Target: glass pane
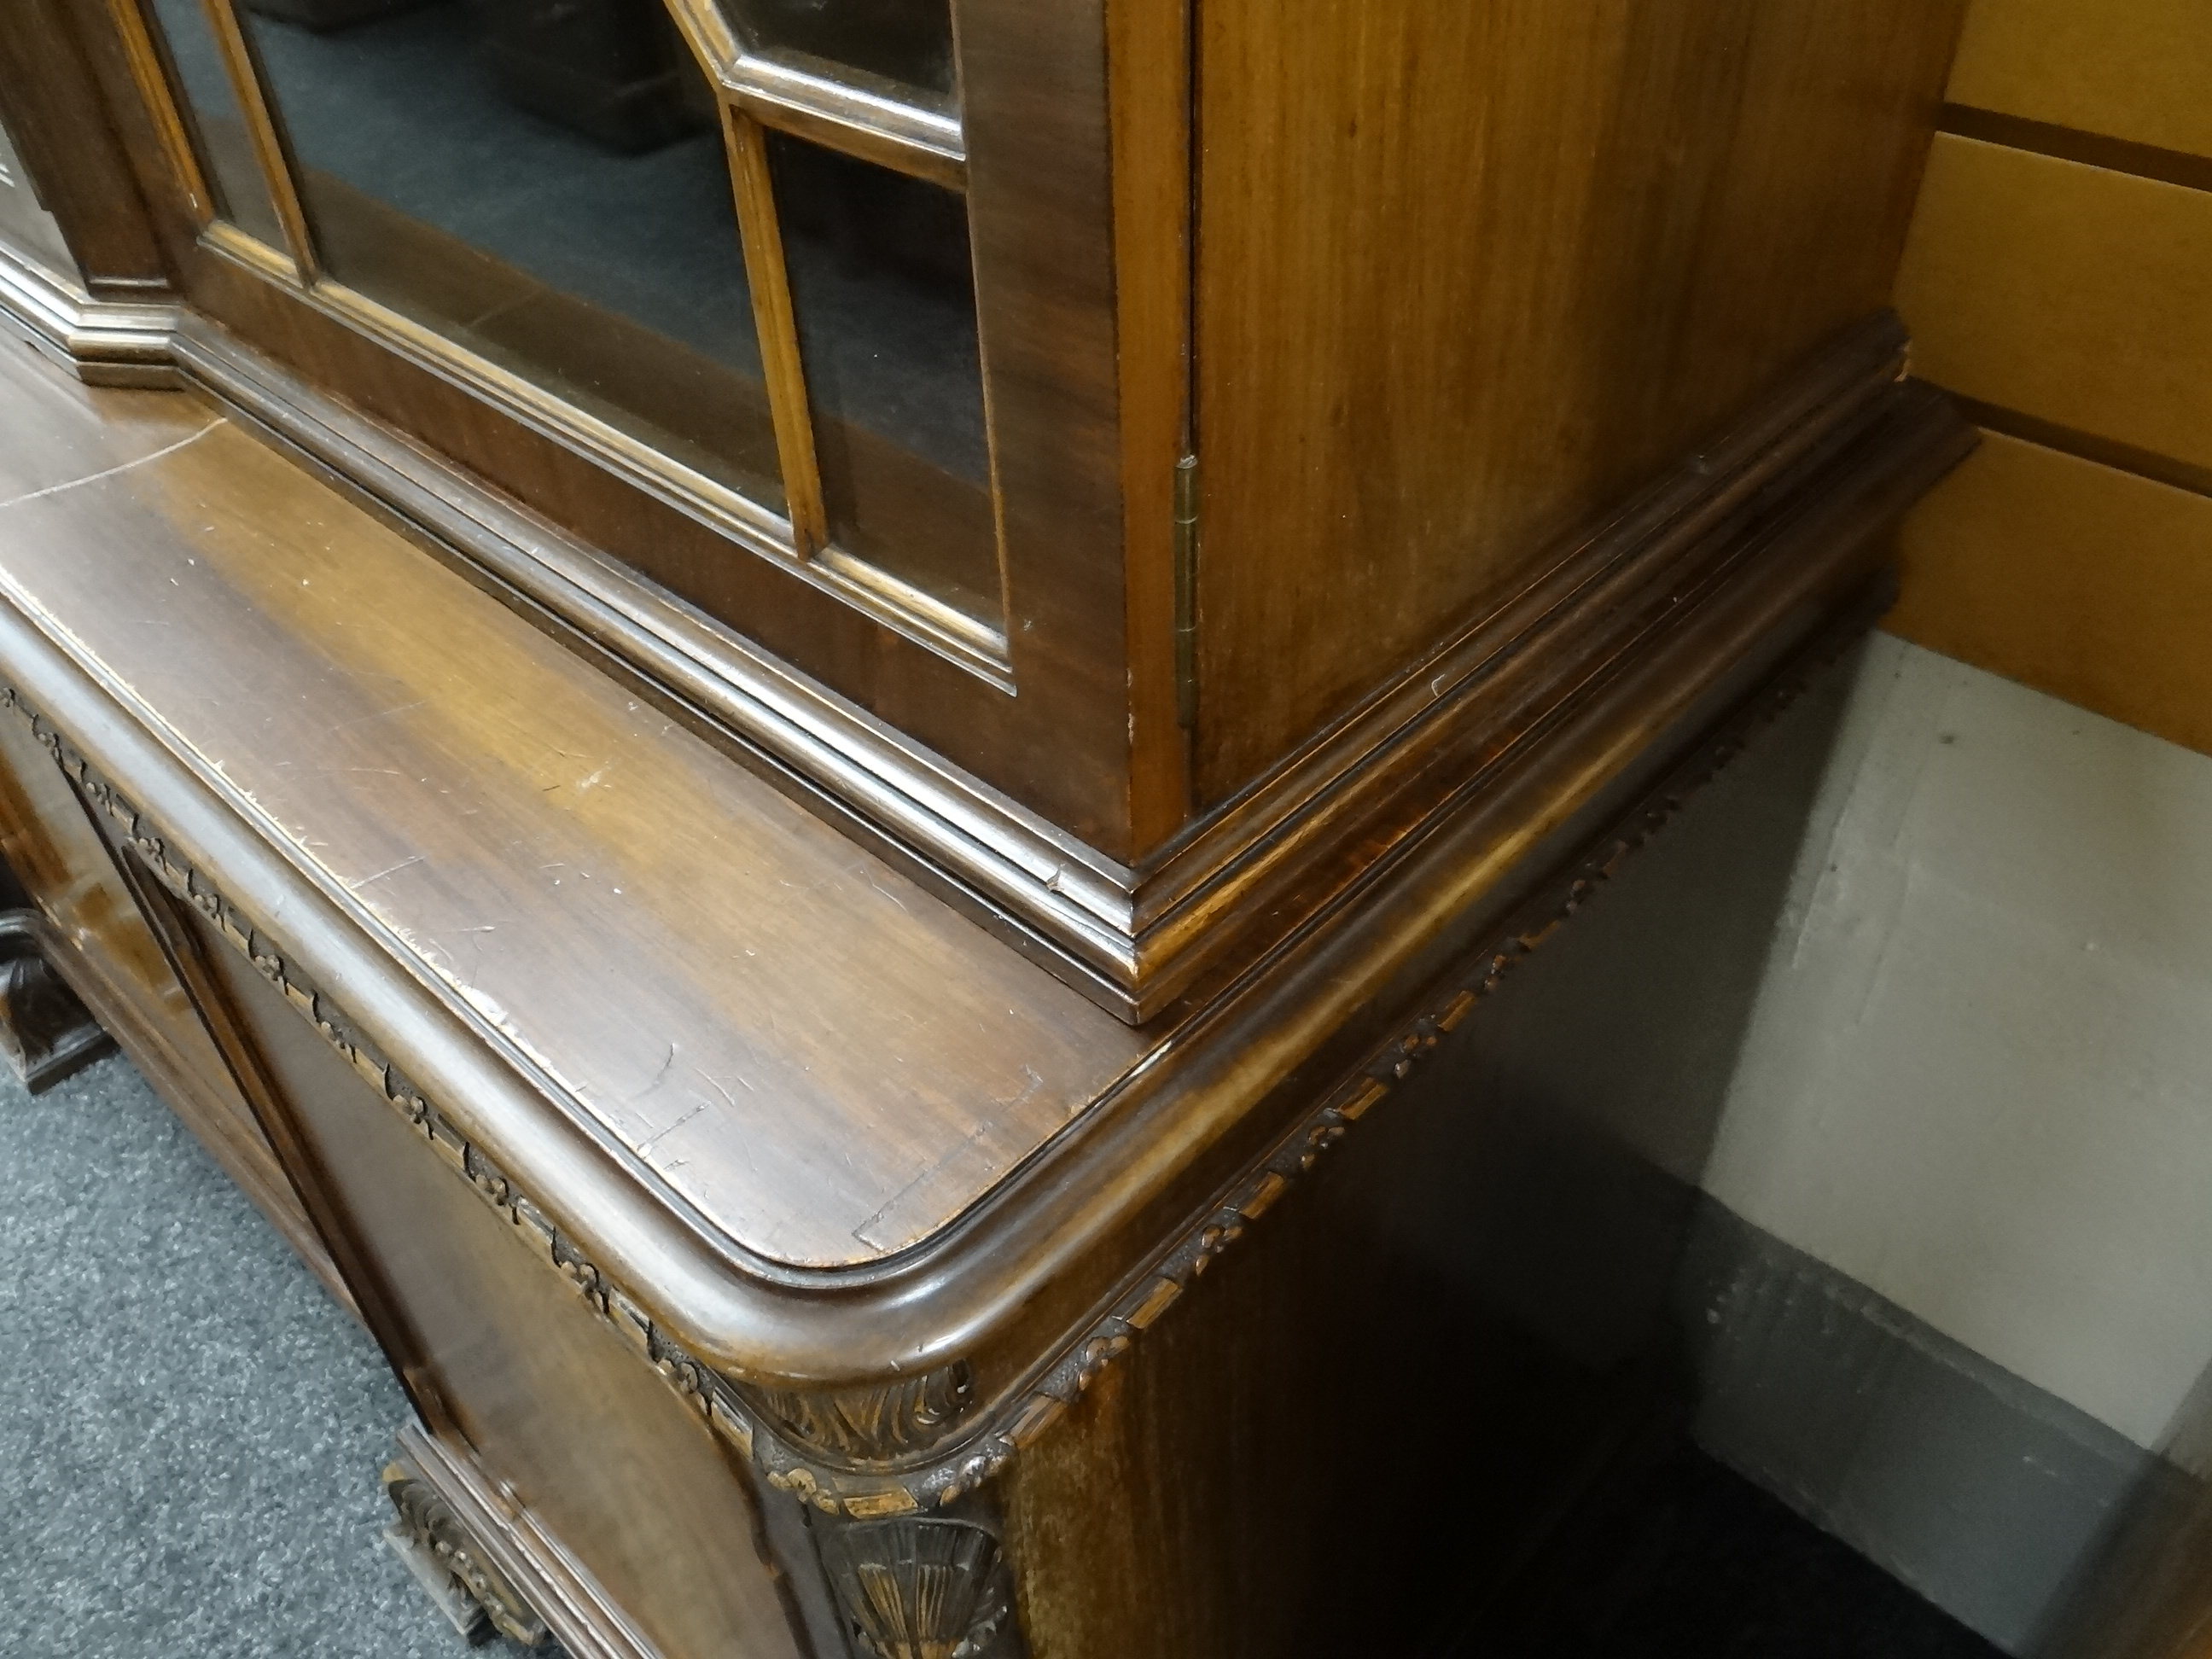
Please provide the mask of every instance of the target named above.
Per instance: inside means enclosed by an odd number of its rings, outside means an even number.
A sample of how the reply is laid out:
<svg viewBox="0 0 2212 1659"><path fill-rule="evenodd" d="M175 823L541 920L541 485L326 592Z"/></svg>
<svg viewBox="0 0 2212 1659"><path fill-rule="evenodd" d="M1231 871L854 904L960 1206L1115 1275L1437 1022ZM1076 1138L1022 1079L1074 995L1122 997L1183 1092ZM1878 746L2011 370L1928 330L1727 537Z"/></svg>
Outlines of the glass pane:
<svg viewBox="0 0 2212 1659"><path fill-rule="evenodd" d="M996 629L1004 623L966 204L957 193L780 134L769 135L769 150L833 543Z"/></svg>
<svg viewBox="0 0 2212 1659"><path fill-rule="evenodd" d="M259 0L251 27L297 162L301 191L328 274L778 511L784 500L714 97L657 0L443 0L426 5L347 0L345 27L313 29L275 15L279 0ZM306 0L280 0L295 16Z"/></svg>
<svg viewBox="0 0 2212 1659"><path fill-rule="evenodd" d="M0 237L58 274L76 278L78 270L55 220L38 200L6 131L0 128Z"/></svg>
<svg viewBox="0 0 2212 1659"><path fill-rule="evenodd" d="M733 9L749 42L757 47L796 52L939 94L951 94L955 81L950 0L737 0Z"/></svg>
<svg viewBox="0 0 2212 1659"><path fill-rule="evenodd" d="M176 90L187 127L191 130L203 170L216 198L216 213L258 239L282 250L287 245L262 172L257 163L246 120L225 69L216 40L199 0L154 0L152 10L170 65L169 84Z"/></svg>

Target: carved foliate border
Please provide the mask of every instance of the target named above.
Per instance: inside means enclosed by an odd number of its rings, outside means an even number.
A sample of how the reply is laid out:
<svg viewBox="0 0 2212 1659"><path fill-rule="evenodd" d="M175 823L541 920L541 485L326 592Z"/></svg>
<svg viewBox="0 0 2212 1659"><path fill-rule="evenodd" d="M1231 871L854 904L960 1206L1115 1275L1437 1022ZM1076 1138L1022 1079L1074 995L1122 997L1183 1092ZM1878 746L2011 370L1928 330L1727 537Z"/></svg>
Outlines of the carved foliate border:
<svg viewBox="0 0 2212 1659"><path fill-rule="evenodd" d="M877 1474L807 1458L786 1436L809 1434L831 1455L921 1450L957 1432L973 1389L965 1365L880 1389L840 1391L758 1390L775 1405L766 1410L659 1329L640 1302L617 1285L434 1105L216 889L173 850L157 829L10 687L0 684L0 705L18 714L94 810L109 814L162 885L201 913L513 1228L518 1239L550 1266L769 1483L829 1515L869 1522L941 1509L976 1491L1047 1431L1299 1177L1409 1079L1487 995L1574 915L1717 775L1863 634L1882 605L1870 605L1799 658L1795 668L1739 711L1629 814L1622 827L1522 911L1492 950L1477 955L1408 1022L1275 1144L1271 1154L1231 1188L1225 1200L1188 1229L1055 1361L949 1455L920 1468Z"/></svg>

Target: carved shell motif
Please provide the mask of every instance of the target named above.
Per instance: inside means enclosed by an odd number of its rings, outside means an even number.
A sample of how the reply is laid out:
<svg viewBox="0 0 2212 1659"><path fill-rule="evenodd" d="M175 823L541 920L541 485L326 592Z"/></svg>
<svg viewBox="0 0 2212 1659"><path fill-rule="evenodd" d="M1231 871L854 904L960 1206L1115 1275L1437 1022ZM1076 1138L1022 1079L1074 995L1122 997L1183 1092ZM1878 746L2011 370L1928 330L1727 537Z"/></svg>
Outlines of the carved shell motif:
<svg viewBox="0 0 2212 1659"><path fill-rule="evenodd" d="M1012 1608L996 1538L986 1528L959 1520L922 1518L860 1524L830 1533L823 1544L836 1594L862 1650L878 1659L971 1659L989 1649Z"/></svg>

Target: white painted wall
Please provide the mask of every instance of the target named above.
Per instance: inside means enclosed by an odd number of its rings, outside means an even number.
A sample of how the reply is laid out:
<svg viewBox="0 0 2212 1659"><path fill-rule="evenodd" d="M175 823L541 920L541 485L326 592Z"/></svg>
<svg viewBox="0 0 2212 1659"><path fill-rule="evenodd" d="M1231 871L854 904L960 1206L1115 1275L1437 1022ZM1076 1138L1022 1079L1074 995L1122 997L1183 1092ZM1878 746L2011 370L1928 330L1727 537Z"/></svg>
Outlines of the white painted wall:
<svg viewBox="0 0 2212 1659"><path fill-rule="evenodd" d="M1897 640L1879 635L1866 655L1802 848L1703 1181L1709 1192L1745 1218L1887 1297L1940 1330L2149 1448L2212 1358L2212 760Z"/></svg>

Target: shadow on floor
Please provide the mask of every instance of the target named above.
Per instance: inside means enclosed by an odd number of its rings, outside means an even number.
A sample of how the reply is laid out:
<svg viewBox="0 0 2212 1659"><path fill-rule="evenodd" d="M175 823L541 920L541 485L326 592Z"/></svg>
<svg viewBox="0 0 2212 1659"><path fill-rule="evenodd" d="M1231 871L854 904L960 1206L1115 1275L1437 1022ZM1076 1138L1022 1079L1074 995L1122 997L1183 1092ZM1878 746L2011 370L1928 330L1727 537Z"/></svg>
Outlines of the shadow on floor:
<svg viewBox="0 0 2212 1659"><path fill-rule="evenodd" d="M1449 1659L1998 1659L2001 1651L1753 1485L1700 1453L1685 1448L1608 1500L1590 1505L1565 1525L1540 1562L1448 1651Z"/></svg>

